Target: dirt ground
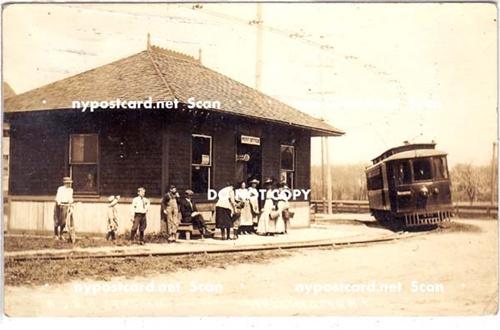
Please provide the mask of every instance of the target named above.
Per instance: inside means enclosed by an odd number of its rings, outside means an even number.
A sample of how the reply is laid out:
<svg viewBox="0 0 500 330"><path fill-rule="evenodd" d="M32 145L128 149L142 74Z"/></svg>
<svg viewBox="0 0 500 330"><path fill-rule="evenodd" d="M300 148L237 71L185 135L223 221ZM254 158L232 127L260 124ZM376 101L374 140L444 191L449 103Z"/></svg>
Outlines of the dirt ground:
<svg viewBox="0 0 500 330"><path fill-rule="evenodd" d="M92 236L88 236L78 237L77 241L74 244L67 240L56 240L50 236L30 236L26 237L21 235L4 236L4 251L7 252L32 250L49 249L60 249L81 248L107 246L128 246L132 244L127 235L119 235L115 241L107 241L106 239ZM157 235L146 235L147 242L166 242L166 240L163 236Z"/></svg>
<svg viewBox="0 0 500 330"><path fill-rule="evenodd" d="M102 279L80 279L60 284L46 283L42 285L7 285L5 289L5 312L12 316L58 315L63 316L148 316L185 315L189 316L208 315L302 315L306 316L319 315L482 315L496 313L498 304L498 242L496 221L461 221L448 230L438 230L429 234L395 242L337 249L316 249L296 250L277 257L270 255L257 258L241 255L232 262L223 260L215 264L199 262L200 267L180 267L171 269L168 262L136 277L107 275ZM6 272L15 269L22 271L15 265L6 266ZM56 266L47 264L47 270ZM137 269L144 269L145 265L140 265Z"/></svg>

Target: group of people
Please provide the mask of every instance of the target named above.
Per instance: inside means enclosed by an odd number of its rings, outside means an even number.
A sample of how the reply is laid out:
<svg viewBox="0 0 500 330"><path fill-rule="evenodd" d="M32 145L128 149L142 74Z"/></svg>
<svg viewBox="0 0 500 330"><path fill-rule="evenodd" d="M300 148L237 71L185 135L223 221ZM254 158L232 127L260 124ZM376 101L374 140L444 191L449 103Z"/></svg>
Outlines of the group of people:
<svg viewBox="0 0 500 330"><path fill-rule="evenodd" d="M184 192L184 196L181 198L175 186L171 185L168 192L163 197L161 203L161 218L166 224L167 242L175 242L177 237L177 231L179 223L192 224L194 228L198 229L203 237L209 237L213 236L213 232L208 229L201 213L199 212L195 203L192 199L193 191L189 189Z"/></svg>
<svg viewBox="0 0 500 330"><path fill-rule="evenodd" d="M216 204L216 228L220 228L222 239L237 239L239 234L250 234L255 233L261 235L265 235L286 234L293 214L288 203L288 195L284 191L289 189L285 182L280 182L277 195L272 192L276 189L273 179L269 178L264 181L264 187L266 191L264 200L260 199L259 192L257 188L259 181L254 179L250 181L250 187L246 188L246 182L241 182L236 190L229 182L218 194L218 200ZM231 237L231 228L234 234Z"/></svg>
<svg viewBox="0 0 500 330"><path fill-rule="evenodd" d="M274 235L287 233L293 213L290 209L288 202L288 194L284 193L288 188L285 182L280 182L277 195L273 191L276 187L274 181L269 178L264 181L265 193L261 200L258 188L259 181L255 179L251 180L248 188L246 182L241 182L236 187L229 183L218 192L218 198L215 209L216 228L220 229L222 240L237 239L240 234ZM215 234L207 226L205 220L192 199L193 191L187 190L180 196L175 186L171 185L168 191L161 200L161 219L165 224L165 230L168 242L176 242L178 228L180 223L190 224L195 228L199 230L202 237L211 237ZM64 176L62 186L57 189L56 204L54 211L54 233L56 239L62 239L62 234L66 225L66 219L73 200L72 179ZM145 244L144 234L147 224L147 216L151 203L145 196L146 191L143 186L137 189L137 195L132 201L132 226L129 239L134 242L139 231L139 244ZM108 198L107 223L107 230L106 239L115 241L118 228L118 212L116 207L121 197L112 195Z"/></svg>

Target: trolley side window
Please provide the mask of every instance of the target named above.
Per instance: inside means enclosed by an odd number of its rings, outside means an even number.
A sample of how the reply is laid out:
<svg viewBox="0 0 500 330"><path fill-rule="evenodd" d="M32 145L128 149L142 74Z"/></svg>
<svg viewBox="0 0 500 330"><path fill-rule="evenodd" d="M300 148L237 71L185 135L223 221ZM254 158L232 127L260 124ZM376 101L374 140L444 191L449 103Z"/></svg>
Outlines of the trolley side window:
<svg viewBox="0 0 500 330"><path fill-rule="evenodd" d="M417 181L428 180L432 179L432 175L431 160L428 158L424 158L422 159L415 159L413 160L413 164L414 180Z"/></svg>
<svg viewBox="0 0 500 330"><path fill-rule="evenodd" d="M383 188L383 179L381 169L380 167L367 173L367 189L370 190L379 190Z"/></svg>
<svg viewBox="0 0 500 330"><path fill-rule="evenodd" d="M434 168L435 178L438 179L446 179L448 178L447 165L446 158L444 157L435 157L433 158Z"/></svg>
<svg viewBox="0 0 500 330"><path fill-rule="evenodd" d="M411 183L411 170L409 161L405 160L406 161L400 161L394 164L394 169L395 173L394 174L396 181L397 184L407 184Z"/></svg>

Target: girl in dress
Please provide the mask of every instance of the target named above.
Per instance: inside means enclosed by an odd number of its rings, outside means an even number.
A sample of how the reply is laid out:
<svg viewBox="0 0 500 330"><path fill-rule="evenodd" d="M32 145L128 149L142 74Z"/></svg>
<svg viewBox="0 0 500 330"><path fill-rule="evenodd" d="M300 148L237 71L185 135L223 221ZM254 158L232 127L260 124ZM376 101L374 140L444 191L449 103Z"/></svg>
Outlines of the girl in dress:
<svg viewBox="0 0 500 330"><path fill-rule="evenodd" d="M257 231L257 233L261 235L274 235L276 231L276 218L273 219L272 216L276 210L275 203L272 196L273 188L273 182L271 178L267 178L264 183L266 188L266 192L264 205L260 216Z"/></svg>
<svg viewBox="0 0 500 330"><path fill-rule="evenodd" d="M252 211L250 203L250 196L249 191L246 187L246 182L242 181L239 186L239 187L235 192L235 199L239 207L240 212L239 219L240 220L238 232L240 234L250 234L253 226L253 220Z"/></svg>
<svg viewBox="0 0 500 330"><path fill-rule="evenodd" d="M250 181L250 185L252 185L248 188L249 198L249 202L251 210L252 216L252 222L251 233L254 234L256 233L259 217L260 212L259 203L259 193L257 189L257 185L259 184L259 180L254 179Z"/></svg>
<svg viewBox="0 0 500 330"><path fill-rule="evenodd" d="M290 192L286 182L282 181L280 185L278 196L278 201L277 206L279 214L279 218L277 219L276 230L277 233L286 233L289 226L290 219L289 214L289 205L288 201L290 197Z"/></svg>

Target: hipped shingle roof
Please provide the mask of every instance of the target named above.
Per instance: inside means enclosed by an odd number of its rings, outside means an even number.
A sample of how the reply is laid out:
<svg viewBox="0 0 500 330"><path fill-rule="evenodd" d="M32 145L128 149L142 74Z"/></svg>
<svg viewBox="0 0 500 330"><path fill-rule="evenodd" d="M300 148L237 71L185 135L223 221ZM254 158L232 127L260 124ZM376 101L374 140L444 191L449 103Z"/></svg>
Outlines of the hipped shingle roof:
<svg viewBox="0 0 500 330"><path fill-rule="evenodd" d="M260 92L208 68L192 57L166 49L153 46L147 50L114 62L32 90L8 99L5 103L5 112L20 112L71 109L73 101L110 101L119 98L123 100L145 100L150 97L155 101L164 101L176 99L183 103L188 103L188 98L193 97L197 100L217 100L221 102L221 109L215 110L238 116L248 117L301 127L313 131L314 135L342 135L343 132L323 121L308 115Z"/></svg>

